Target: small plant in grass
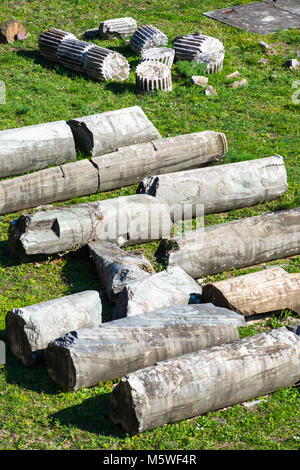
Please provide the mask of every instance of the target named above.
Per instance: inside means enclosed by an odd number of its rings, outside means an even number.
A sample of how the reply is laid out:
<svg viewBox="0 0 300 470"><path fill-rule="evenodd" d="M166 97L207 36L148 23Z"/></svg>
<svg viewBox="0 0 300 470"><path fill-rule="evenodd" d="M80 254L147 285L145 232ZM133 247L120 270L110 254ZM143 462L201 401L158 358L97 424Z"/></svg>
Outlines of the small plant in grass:
<svg viewBox="0 0 300 470"><path fill-rule="evenodd" d="M178 61L177 64L177 68L180 74L184 76L189 79L193 76L196 75L205 75L206 73L207 64L204 63L200 64L195 61L190 61L192 62L186 61Z"/></svg>

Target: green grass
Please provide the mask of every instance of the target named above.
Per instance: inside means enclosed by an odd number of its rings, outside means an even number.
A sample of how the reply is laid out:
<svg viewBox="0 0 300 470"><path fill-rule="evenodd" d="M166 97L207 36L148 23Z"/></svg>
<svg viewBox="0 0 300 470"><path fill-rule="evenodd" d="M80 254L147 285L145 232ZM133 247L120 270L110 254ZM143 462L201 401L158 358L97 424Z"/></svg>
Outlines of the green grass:
<svg viewBox="0 0 300 470"><path fill-rule="evenodd" d="M266 211L292 208L299 205L300 157L299 106L292 103L293 82L299 79L299 74L282 67L284 60L294 56L300 40L300 30L281 31L267 36L258 36L229 27L202 16L202 12L249 1L185 0L172 2L166 1L103 0L100 4L90 0L52 0L42 3L35 0L1 2L0 22L13 17L24 23L30 35L26 41L0 46L0 79L6 83L7 103L0 106L0 128L4 129L75 117L135 105L140 105L164 137L209 129L225 132L230 147L224 163L270 156L277 153L283 156L287 167L289 188L285 195L274 201L247 208L204 217L207 225L259 214ZM44 365L25 370L18 360L8 353L7 366L0 369L0 449L300 449L300 392L297 386L277 391L251 410L239 405L150 431L137 436L130 436L111 423L108 416L108 394L115 384L109 383L71 393L65 393L49 379ZM99 83L71 72L59 65L48 62L40 57L37 47L37 34L51 26L70 31L79 37L88 28L97 27L101 20L120 16L134 16L139 24L150 23L163 30L171 41L177 35L201 29L204 34L215 36L224 42L226 53L223 71L210 77L208 82L218 90L218 96L206 97L201 87L191 85L175 64L172 70L173 92L139 95L134 94L134 70L138 60L123 40L93 41L125 54L131 66L130 78L122 83ZM8 251L7 232L10 221L22 213L2 216L0 222L0 339L5 341L4 318L8 310L99 286L96 272L85 248L61 257L21 264ZM296 320L290 311L285 311L239 330L241 337L285 325ZM207 282L258 270L268 265L278 264L290 272L300 272L300 256L208 277ZM135 193L135 186L108 193L73 199L56 205L70 204ZM238 69L242 78L247 78L249 86L233 90L226 75ZM257 44L258 39L275 44L276 56L265 56ZM152 260L158 241L139 248ZM104 304L104 320L110 320L111 308ZM257 61L264 56L270 60L268 65L260 65ZM158 271L162 265L155 264Z"/></svg>

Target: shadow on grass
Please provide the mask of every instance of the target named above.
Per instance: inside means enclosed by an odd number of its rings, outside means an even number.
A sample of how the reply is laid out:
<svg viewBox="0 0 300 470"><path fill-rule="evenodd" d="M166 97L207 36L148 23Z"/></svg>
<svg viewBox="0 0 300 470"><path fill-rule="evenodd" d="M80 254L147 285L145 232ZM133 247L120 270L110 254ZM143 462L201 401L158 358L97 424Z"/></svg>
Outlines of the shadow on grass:
<svg viewBox="0 0 300 470"><path fill-rule="evenodd" d="M101 290L103 287L100 282L99 277L87 245L75 251L71 252L66 255L66 262L61 273L63 280L69 285L69 293L71 294L87 290ZM101 295L102 305L102 322L106 322L111 320L113 310L113 306L109 302L104 293Z"/></svg>
<svg viewBox="0 0 300 470"><path fill-rule="evenodd" d="M111 81L106 83L106 89L110 90L111 91L115 94L122 94L128 91L133 92L135 92L135 86L133 83L123 82L115 82Z"/></svg>
<svg viewBox="0 0 300 470"><path fill-rule="evenodd" d="M4 240L6 241L0 241L0 267L3 268L11 267L19 265L23 263L16 257L11 254L8 242L8 240Z"/></svg>
<svg viewBox="0 0 300 470"><path fill-rule="evenodd" d="M62 391L61 389L49 376L45 365L37 365L29 368L25 368L19 359L15 357L9 352L8 347L7 339L5 334L5 330L0 330L0 340L4 341L7 344L6 357L5 376L7 383L17 385L25 389L36 392L41 393L41 392L52 395L56 394Z"/></svg>
<svg viewBox="0 0 300 470"><path fill-rule="evenodd" d="M61 64L57 62L52 62L45 59L40 55L39 50L20 50L15 52L20 56L28 60L33 60L35 64L40 65L44 68L52 71L60 75L69 77L70 78L78 77L78 76L82 77L88 81L99 83L99 81L85 74L74 71L69 69L65 67ZM123 93L126 91L131 91L135 89L134 84L125 82L127 83L113 82L107 82L107 88L111 91L117 94ZM137 65L138 61L132 61L130 65L132 70ZM123 47L119 47L111 50L116 50L117 53Z"/></svg>
<svg viewBox="0 0 300 470"><path fill-rule="evenodd" d="M79 405L77 405L64 409L49 416L50 420L57 421L64 426L75 426L79 429L96 434L114 437L124 438L126 434L120 427L112 423L109 418L109 393L105 393L98 396L86 400Z"/></svg>

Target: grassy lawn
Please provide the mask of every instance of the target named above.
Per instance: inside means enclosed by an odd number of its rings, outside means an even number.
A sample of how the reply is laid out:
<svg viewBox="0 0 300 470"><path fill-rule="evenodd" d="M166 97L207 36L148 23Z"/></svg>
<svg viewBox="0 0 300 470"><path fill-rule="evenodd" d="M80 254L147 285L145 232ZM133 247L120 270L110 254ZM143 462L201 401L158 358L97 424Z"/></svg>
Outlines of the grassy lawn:
<svg viewBox="0 0 300 470"><path fill-rule="evenodd" d="M11 128L76 117L136 105L140 105L164 137L209 129L225 132L230 147L224 163L281 154L284 158L288 174L289 188L285 195L274 201L252 207L204 217L206 225L259 214L269 210L286 209L299 206L300 152L299 106L292 103L293 82L300 79L299 73L281 66L287 58L293 58L300 42L300 30L281 31L267 36L259 36L232 28L202 16L202 12L232 5L250 3L246 0L239 1L197 0L165 1L103 0L99 3L91 0L49 0L45 3L35 0L1 1L0 21L16 18L25 25L30 36L24 41L8 45L0 44L0 80L5 81L7 103L0 106L0 129ZM8 353L6 368L0 366L0 449L300 449L300 388L294 387L277 391L253 408L236 405L229 408L132 436L111 423L108 416L108 395L115 384L110 382L75 392L65 393L49 378L44 366L25 369L18 360ZM69 71L62 66L48 62L40 57L37 46L37 34L51 26L69 31L80 37L86 29L99 26L100 20L132 15L140 24L153 24L167 34L170 41L177 35L199 30L223 41L226 52L223 71L209 77L209 83L217 89L218 96L205 97L202 88L190 85L188 79L180 74L176 65L172 68L173 92L138 95L134 93L134 70L138 60L124 41L116 39L108 41L93 40L98 44L119 51L127 57L131 68L129 79L122 83L97 82ZM61 257L50 257L46 260L20 264L8 251L7 234L9 222L22 213L0 216L0 340L5 340L4 320L8 309L29 305L87 289L100 288L96 272L85 248ZM296 316L287 310L240 329L241 337L295 322ZM300 272L300 256L206 278L216 280L258 270L267 265L279 265L291 272ZM136 186L108 193L79 198L54 205L70 204L135 193ZM226 75L237 70L249 83L247 87L232 89ZM260 39L276 48L276 55L266 56L257 43ZM158 241L141 247L151 261ZM104 305L104 319L109 321L111 313L110 305ZM261 58L267 58L270 63L263 65L257 62Z"/></svg>

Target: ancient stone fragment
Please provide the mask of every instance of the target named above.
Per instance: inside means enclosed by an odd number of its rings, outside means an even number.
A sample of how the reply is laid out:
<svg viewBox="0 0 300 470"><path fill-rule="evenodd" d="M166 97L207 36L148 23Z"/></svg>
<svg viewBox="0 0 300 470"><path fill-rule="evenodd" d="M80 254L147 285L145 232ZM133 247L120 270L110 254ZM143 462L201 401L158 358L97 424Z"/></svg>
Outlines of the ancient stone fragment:
<svg viewBox="0 0 300 470"><path fill-rule="evenodd" d="M166 46L168 42L167 36L154 26L150 25L145 25L140 27L135 31L130 40L130 46L132 50L138 54L141 54L144 50L159 46Z"/></svg>
<svg viewBox="0 0 300 470"><path fill-rule="evenodd" d="M240 73L237 71L234 72L230 74L226 75L226 78L230 79L232 78L236 78L240 76Z"/></svg>
<svg viewBox="0 0 300 470"><path fill-rule="evenodd" d="M131 35L136 31L137 27L137 22L131 17L124 17L120 18L107 20L101 22L99 28L99 34L101 38L106 39L113 37L119 37L124 38Z"/></svg>
<svg viewBox="0 0 300 470"><path fill-rule="evenodd" d="M215 38L203 35L199 35L194 33L181 36L178 36L174 39L173 46L175 50L175 56L177 61L195 61L199 63L207 64L206 73L214 73L218 72L222 69L225 51L222 42Z"/></svg>
<svg viewBox="0 0 300 470"><path fill-rule="evenodd" d="M216 90L213 86L210 85L206 87L204 92L205 92L206 97L207 96L218 95L217 91Z"/></svg>
<svg viewBox="0 0 300 470"><path fill-rule="evenodd" d="M116 152L92 158L93 164L98 168L100 176L100 191L105 191L137 183L146 176L157 174L162 174L200 167L223 158L227 151L227 141L225 135L222 133L211 131L204 131L156 140L152 142L124 147L119 148Z"/></svg>
<svg viewBox="0 0 300 470"><path fill-rule="evenodd" d="M258 44L263 51L269 55L273 55L276 54L276 50L275 50L269 45L265 42L263 41L259 41Z"/></svg>
<svg viewBox="0 0 300 470"><path fill-rule="evenodd" d="M168 66L158 61L150 60L142 62L138 65L135 72L136 84L136 92L149 92L154 90L171 91L172 89L172 82L170 70Z"/></svg>
<svg viewBox="0 0 300 470"><path fill-rule="evenodd" d="M241 79L241 80L233 82L231 85L232 88L237 88L245 86L249 85L248 84L248 83L247 79Z"/></svg>
<svg viewBox="0 0 300 470"><path fill-rule="evenodd" d="M203 286L202 297L202 302L210 302L215 305L225 307L235 311L245 316L270 312L288 308L300 314L300 274L290 274L280 267L274 267L262 271L244 275L225 280L207 284Z"/></svg>
<svg viewBox="0 0 300 470"><path fill-rule="evenodd" d="M107 295L110 300L114 300L116 297L125 286L133 282L141 280L155 272L151 264L144 256L141 252L125 251L120 248L115 244L107 242L98 242L89 243L89 249L93 259L100 278L101 284L105 289Z"/></svg>
<svg viewBox="0 0 300 470"><path fill-rule="evenodd" d="M89 43L75 39L64 39L59 45L57 49L57 57L59 62L66 67L80 73L84 73L84 61L87 51L95 46Z"/></svg>
<svg viewBox="0 0 300 470"><path fill-rule="evenodd" d="M28 171L33 171L48 167L50 165L57 165L77 159L73 137L69 127L64 121L58 121L47 123L0 131L0 178L22 174Z"/></svg>
<svg viewBox="0 0 300 470"><path fill-rule="evenodd" d="M123 81L128 77L129 73L129 66L128 62L125 57L118 53L98 46L94 46L89 49L85 55L84 62L84 72L89 76L94 78L98 80L112 80Z"/></svg>
<svg viewBox="0 0 300 470"><path fill-rule="evenodd" d="M92 115L70 120L68 122L74 136L76 147L88 155L96 156L115 151L120 147L134 144L147 142L157 138L161 137L158 131L146 116L142 109L138 106L134 106L104 113Z"/></svg>
<svg viewBox="0 0 300 470"><path fill-rule="evenodd" d="M123 288L117 297L115 309L113 315L113 319L137 315L164 307L179 305L185 305L189 303L200 303L201 291L201 287L188 275L180 268L176 267L161 272L150 275L139 281L133 282Z"/></svg>
<svg viewBox="0 0 300 470"><path fill-rule="evenodd" d="M163 47L157 47L155 48L147 49L142 52L141 57L139 62L141 63L142 62L152 60L161 62L168 66L171 69L175 55L175 50L171 48Z"/></svg>
<svg viewBox="0 0 300 470"><path fill-rule="evenodd" d="M42 56L49 60L53 61L58 62L57 51L58 47L64 39L76 39L75 35L71 33L54 28L50 28L42 33L38 37L38 43L40 52Z"/></svg>
<svg viewBox="0 0 300 470"><path fill-rule="evenodd" d="M284 65L290 69L291 70L296 70L300 68L300 62L296 59L290 59L286 61Z"/></svg>
<svg viewBox="0 0 300 470"><path fill-rule="evenodd" d="M147 195L135 195L64 207L38 212L34 214L23 215L11 223L9 231L9 241L13 255L22 257L43 254L53 254L73 249L80 245L99 240L116 243L120 246L143 243L163 237L170 233L172 223L168 206Z"/></svg>
<svg viewBox="0 0 300 470"><path fill-rule="evenodd" d="M15 20L10 20L0 24L0 43L11 43L18 39L20 40L25 39L26 35L26 28L19 21Z"/></svg>
<svg viewBox="0 0 300 470"><path fill-rule="evenodd" d="M140 184L137 190L138 194L149 194L168 204L171 208L173 221L177 219L173 214L181 216L183 206L192 206L191 216L195 217L197 205L203 204L205 213L216 213L253 205L263 201L270 201L284 194L288 187L286 170L281 156L276 155L271 157L203 168L161 175L157 175L145 178Z"/></svg>
<svg viewBox="0 0 300 470"><path fill-rule="evenodd" d="M135 433L196 416L270 393L274 391L294 384L300 377L300 338L285 328L281 328L265 333L259 334L226 344L195 352L157 363L156 365L129 374L123 378L110 395L110 417L113 422L120 424L128 432Z"/></svg>
<svg viewBox="0 0 300 470"><path fill-rule="evenodd" d="M162 241L157 251L157 256L162 257L169 266L179 266L195 279L201 278L201 276L254 265L264 262L300 254L300 208L281 211L265 213L261 215L236 220L226 223L205 227L204 231L200 229L186 232L184 237L176 237L166 241Z"/></svg>
<svg viewBox="0 0 300 470"><path fill-rule="evenodd" d="M63 165L49 168L14 178L0 181L0 214L15 212L26 208L30 208L49 203L92 194L97 193L99 186L99 176L98 171L89 160L78 160L80 161L70 163Z"/></svg>
<svg viewBox="0 0 300 470"><path fill-rule="evenodd" d="M150 366L159 361L198 350L208 348L238 339L238 332L237 327L245 324L243 317L225 309L215 307L210 304L194 305L174 306L135 316L106 323L89 328L82 329L68 333L52 342L48 346L45 359L50 377L68 391L96 385L100 381L112 380L139 369Z"/></svg>
<svg viewBox="0 0 300 470"><path fill-rule="evenodd" d="M192 76L190 81L191 81L192 84L195 84L204 88L207 86L208 82L208 78L203 76Z"/></svg>
<svg viewBox="0 0 300 470"><path fill-rule="evenodd" d="M49 342L57 338L70 331L97 325L101 323L102 306L100 297L98 292L89 290L49 301L25 307L12 309L7 314L5 319L7 335L11 352L22 361L25 366L29 366L43 359L45 349Z"/></svg>

